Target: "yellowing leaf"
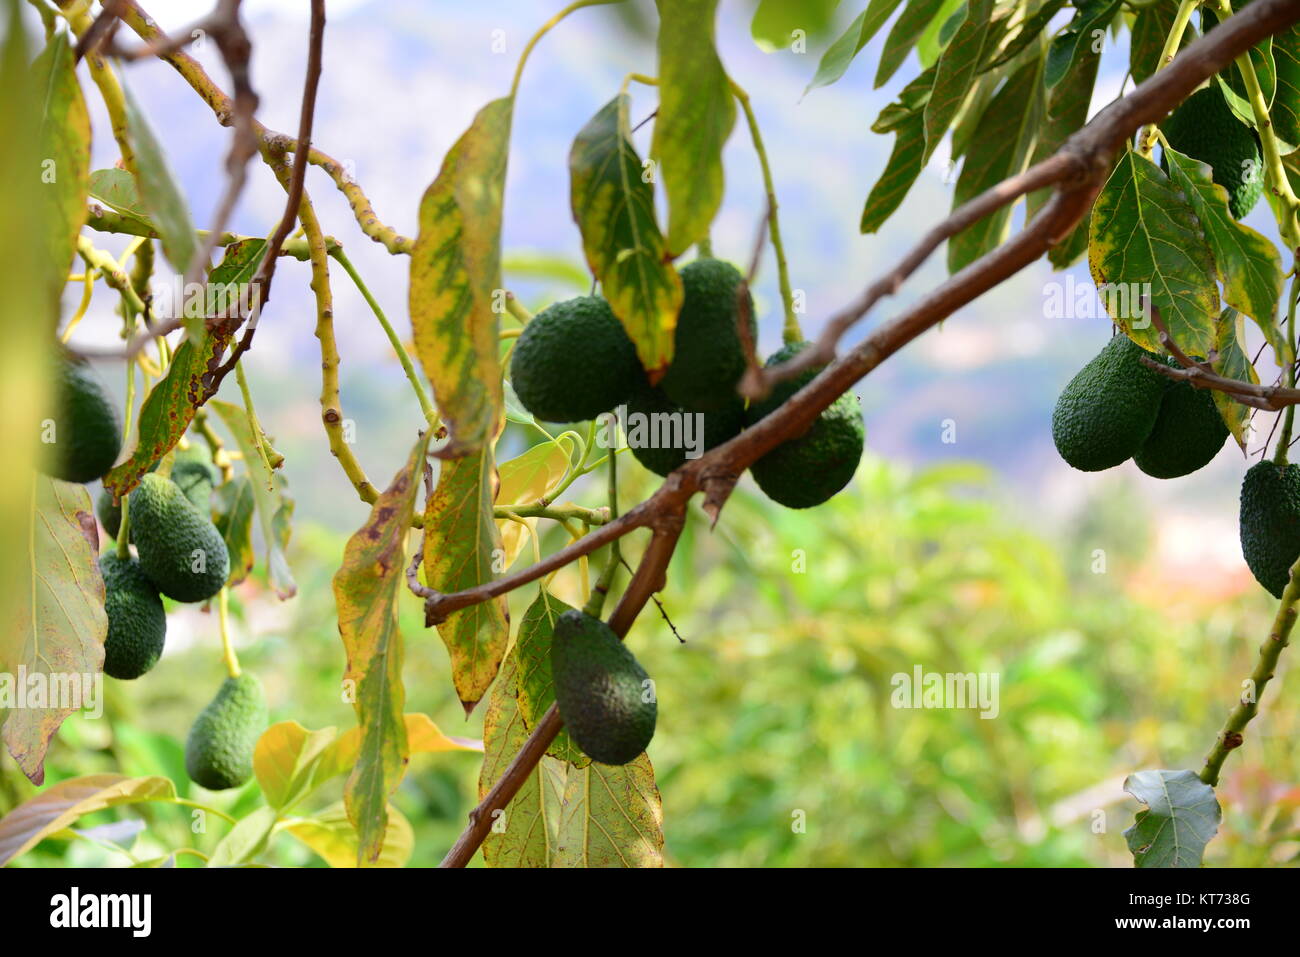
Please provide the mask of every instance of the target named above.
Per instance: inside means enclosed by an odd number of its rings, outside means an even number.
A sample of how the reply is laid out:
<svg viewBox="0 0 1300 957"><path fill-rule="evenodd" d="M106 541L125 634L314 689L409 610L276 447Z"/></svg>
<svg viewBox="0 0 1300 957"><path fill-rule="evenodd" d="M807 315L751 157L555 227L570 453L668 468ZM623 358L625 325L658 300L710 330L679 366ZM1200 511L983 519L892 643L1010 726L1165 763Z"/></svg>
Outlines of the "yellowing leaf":
<svg viewBox="0 0 1300 957"><path fill-rule="evenodd" d="M107 624L104 583L98 566L98 532L89 494L85 487L41 476L37 476L24 539L7 546L26 550L25 599L16 610L17 619L7 623L0 639L0 719L4 743L25 775L38 785L44 781L44 759L49 743L64 719L95 693L94 679L102 668Z"/></svg>
<svg viewBox="0 0 1300 957"><path fill-rule="evenodd" d="M423 555L426 584L442 593L458 591L490 581L501 568L502 548L493 512L497 482L490 445L467 457L443 460L435 491L426 504ZM508 620L504 596L455 611L436 627L451 657L453 684L468 715L495 678L508 643Z"/></svg>
<svg viewBox="0 0 1300 957"><path fill-rule="evenodd" d="M1244 339L1244 318L1234 309L1230 307L1223 311L1215 323L1215 348L1217 356L1212 366L1217 373L1225 377L1259 384L1258 374L1241 346ZM1248 432L1252 409L1238 402L1226 393L1215 390L1211 393L1217 409L1241 450L1245 452L1249 439Z"/></svg>
<svg viewBox="0 0 1300 957"><path fill-rule="evenodd" d="M607 868L611 867L644 868L662 867L664 842L662 804L649 757L643 753L627 765L613 766L591 762L584 768L568 767L558 832L551 867Z"/></svg>
<svg viewBox="0 0 1300 957"><path fill-rule="evenodd" d="M329 766L322 771L322 757L328 754L337 737L337 729L331 727L311 732L296 721L284 721L267 728L258 741L254 753L254 773L268 805L280 810L289 809L328 777L333 776L334 766Z"/></svg>
<svg viewBox="0 0 1300 957"><path fill-rule="evenodd" d="M594 276L600 281L602 292L638 350L637 354L653 382L659 379L673 358L674 332L684 293L681 280L672 264L655 216L653 186L647 181L627 128L628 96L619 96L603 107L578 135L570 151L571 201L574 217L582 233L585 256Z"/></svg>
<svg viewBox="0 0 1300 957"><path fill-rule="evenodd" d="M311 817L286 823L283 828L316 853L333 868L353 868L358 866L358 845L356 833L348 819L343 804L335 804ZM414 847L414 832L409 822L393 805L387 807L389 823L379 855L370 866L389 868L402 868L409 861Z"/></svg>
<svg viewBox="0 0 1300 957"><path fill-rule="evenodd" d="M386 807L408 761L408 743L403 715L405 695L402 680L403 642L398 628L397 597L405 585L407 536L413 516L428 443L428 432L417 441L408 461L374 505L365 525L347 542L342 565L333 580L340 632L348 659L347 679L352 689L361 737L358 758L344 790L349 815L360 835L360 855L373 861L381 851L387 819Z"/></svg>
<svg viewBox="0 0 1300 957"><path fill-rule="evenodd" d="M501 273L500 229L513 100L505 97L487 104L447 155L439 174L421 199L418 233L411 255L409 305L416 350L451 438L444 455L451 457L475 452L491 442L501 425L503 398L498 338Z"/></svg>
<svg viewBox="0 0 1300 957"><path fill-rule="evenodd" d="M564 478L570 462L570 455L561 443L548 441L533 447L519 456L502 464L499 469L500 488L497 498L502 505L524 505L537 503L549 494ZM504 556L501 566L504 571L510 568L527 542L529 533L536 534L537 518L526 518L519 522L507 519L497 520Z"/></svg>

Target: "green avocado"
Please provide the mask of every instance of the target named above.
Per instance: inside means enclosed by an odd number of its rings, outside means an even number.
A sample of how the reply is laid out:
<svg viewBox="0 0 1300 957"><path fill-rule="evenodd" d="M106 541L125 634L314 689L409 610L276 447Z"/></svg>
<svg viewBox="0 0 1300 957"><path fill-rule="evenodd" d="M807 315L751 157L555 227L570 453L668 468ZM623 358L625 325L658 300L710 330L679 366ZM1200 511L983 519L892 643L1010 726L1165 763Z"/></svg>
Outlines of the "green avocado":
<svg viewBox="0 0 1300 957"><path fill-rule="evenodd" d="M108 627L105 645L104 673L119 680L132 680L150 671L160 658L165 643L166 617L162 601L156 589L144 574L135 558L118 556L115 552L106 552L100 556L99 562L105 585Z"/></svg>
<svg viewBox="0 0 1300 957"><path fill-rule="evenodd" d="M1271 461L1262 461L1247 471L1241 488L1239 526L1243 557L1258 582L1275 597L1280 598L1290 578L1290 568L1300 556L1300 464L1279 465Z"/></svg>
<svg viewBox="0 0 1300 957"><path fill-rule="evenodd" d="M718 412L692 412L672 402L661 389L644 382L627 404L628 418L626 428L628 444L637 460L649 470L661 476L666 476L687 461L686 441L688 433L692 444L699 443L701 453L721 444L739 434L745 423L744 401L734 394L731 403Z"/></svg>
<svg viewBox="0 0 1300 957"><path fill-rule="evenodd" d="M1171 381L1141 361L1142 355L1157 358L1121 334L1112 337L1103 349L1068 383L1058 399L1052 416L1052 434L1058 453L1071 466L1082 471L1098 471L1117 466L1135 455L1152 434L1164 394Z"/></svg>
<svg viewBox="0 0 1300 957"><path fill-rule="evenodd" d="M1160 128L1172 148L1211 167L1213 181L1228 192L1230 213L1238 220L1249 213L1262 195L1264 183L1263 165L1259 140L1255 131L1238 119L1226 102L1219 87L1212 80L1211 85L1195 92L1167 118ZM1168 172L1168 165L1162 157L1162 167Z"/></svg>
<svg viewBox="0 0 1300 957"><path fill-rule="evenodd" d="M236 677L229 677L223 683L216 696L197 717L188 735L185 751L186 770L192 781L210 790L222 790L241 786L252 777L254 749L268 722L268 711L261 683L253 674L245 672Z"/></svg>
<svg viewBox="0 0 1300 957"><path fill-rule="evenodd" d="M1220 414L1210 391L1193 387L1189 381L1177 381L1168 387L1161 400L1155 424L1149 436L1132 458L1144 473L1156 478L1166 479L1184 476L1202 468L1216 456L1229 435L1229 431ZM1177 363L1171 359L1165 359L1172 366L1177 367Z"/></svg>
<svg viewBox="0 0 1300 957"><path fill-rule="evenodd" d="M741 273L731 264L715 259L698 259L680 270L685 295L674 335L674 357L660 385L670 400L688 410L706 412L724 412L737 398L736 387L746 368L746 359L738 329L738 293L744 279ZM749 340L756 343L757 329L752 299L747 292Z"/></svg>
<svg viewBox="0 0 1300 957"><path fill-rule="evenodd" d="M859 400L852 392L847 392L821 413L804 435L784 441L753 464L752 473L762 491L773 501L790 508L807 508L822 504L848 485L856 471L864 449L865 431ZM751 426L776 409L812 380L821 369L812 369L777 385L767 397L752 404L747 413L747 421ZM808 346L806 342L787 345L767 359L767 367L783 363Z"/></svg>
<svg viewBox="0 0 1300 957"><path fill-rule="evenodd" d="M216 594L224 584L229 572L229 557L224 541L208 516L197 509L174 481L150 472L144 476L139 485L130 495L130 522L142 569L162 594L177 601L196 602L205 600Z"/></svg>
<svg viewBox="0 0 1300 957"><path fill-rule="evenodd" d="M85 483L101 477L111 469L121 449L122 435L117 415L100 382L87 363L60 357L57 367L56 400L57 410L50 418L53 422L51 455L45 469L52 476L70 482Z"/></svg>
<svg viewBox="0 0 1300 957"><path fill-rule="evenodd" d="M211 515L211 494L215 486L220 483L220 472L213 463L211 452L205 443L191 442L188 449L177 449L171 474L171 478L181 489L189 500L205 515Z"/></svg>
<svg viewBox="0 0 1300 957"><path fill-rule="evenodd" d="M557 705L572 740L595 762L622 766L643 753L653 736L657 717L657 706L652 683L634 656L602 620L572 608L559 616L554 630L550 660Z"/></svg>
<svg viewBox="0 0 1300 957"><path fill-rule="evenodd" d="M122 517L122 509L120 504L114 502L114 498L107 490L101 489L96 501L96 514L109 537L115 540L119 533Z"/></svg>
<svg viewBox="0 0 1300 957"><path fill-rule="evenodd" d="M603 297L579 297L551 305L530 319L519 337L511 358L511 383L521 403L534 417L547 422L572 422L589 420L623 403L642 371L635 347Z"/></svg>

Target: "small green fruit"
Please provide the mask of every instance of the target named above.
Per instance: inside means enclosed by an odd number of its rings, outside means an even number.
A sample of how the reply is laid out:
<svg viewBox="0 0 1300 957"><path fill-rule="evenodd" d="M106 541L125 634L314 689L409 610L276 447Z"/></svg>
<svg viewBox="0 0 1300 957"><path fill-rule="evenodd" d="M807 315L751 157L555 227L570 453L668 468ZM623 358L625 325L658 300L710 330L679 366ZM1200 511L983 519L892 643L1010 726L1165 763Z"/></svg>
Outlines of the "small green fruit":
<svg viewBox="0 0 1300 957"><path fill-rule="evenodd" d="M261 684L253 674L245 672L236 677L226 678L214 699L197 716L187 739L185 756L187 773L194 782L210 790L222 790L241 786L251 778L253 771L253 757L256 743L268 724L268 712Z"/></svg>
<svg viewBox="0 0 1300 957"><path fill-rule="evenodd" d="M1242 484L1240 500L1239 528L1243 557L1258 582L1275 597L1280 598L1290 579L1290 568L1300 556L1300 464L1278 465L1271 461L1261 461L1248 470Z"/></svg>
<svg viewBox="0 0 1300 957"><path fill-rule="evenodd" d="M680 273L684 289L684 297L674 336L674 357L660 384L666 396L673 402L691 411L724 412L737 401L736 388L746 368L746 359L738 328L739 292L744 276L731 264L716 259L699 259L685 266ZM747 293L749 342L757 342L757 326L751 297Z"/></svg>
<svg viewBox="0 0 1300 957"><path fill-rule="evenodd" d="M160 658L165 644L166 617L162 601L156 589L144 574L135 558L123 558L112 551L100 555L99 562L105 585L108 628L105 643L104 673L119 680L132 680L150 671Z"/></svg>
<svg viewBox="0 0 1300 957"><path fill-rule="evenodd" d="M144 475L139 486L130 494L130 525L143 571L163 595L180 602L198 602L210 598L222 588L229 574L229 557L224 541L208 515L199 511L175 482L152 473Z"/></svg>
<svg viewBox="0 0 1300 957"><path fill-rule="evenodd" d="M87 363L61 357L58 361L56 390L57 410L52 417L54 426L50 460L45 470L52 476L70 482L85 483L101 477L111 469L121 449L122 437L117 415L100 382Z"/></svg>

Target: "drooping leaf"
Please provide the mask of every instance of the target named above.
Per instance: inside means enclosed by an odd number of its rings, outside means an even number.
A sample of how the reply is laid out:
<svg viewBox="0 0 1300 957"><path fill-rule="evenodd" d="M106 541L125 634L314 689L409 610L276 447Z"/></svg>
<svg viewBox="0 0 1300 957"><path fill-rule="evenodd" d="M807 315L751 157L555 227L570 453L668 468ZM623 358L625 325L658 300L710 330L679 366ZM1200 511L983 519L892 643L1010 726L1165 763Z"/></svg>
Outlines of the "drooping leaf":
<svg viewBox="0 0 1300 957"><path fill-rule="evenodd" d="M805 91L805 95L815 88L832 84L842 77L855 57L876 34L900 4L901 0L870 0L868 6L822 56L815 74Z"/></svg>
<svg viewBox="0 0 1300 957"><path fill-rule="evenodd" d="M682 281L673 266L656 219L653 188L646 176L627 129L628 96L621 95L603 107L578 135L569 154L572 212L582 234L585 256L594 276L600 281L603 294L624 327L652 381L658 381L673 358L674 332L683 297Z"/></svg>
<svg viewBox="0 0 1300 957"><path fill-rule="evenodd" d="M1120 7L1120 0L1080 0L1073 18L1065 30L1054 38L1049 46L1044 74L1044 82L1049 87L1055 87L1068 75L1075 59L1087 51L1099 54L1105 40L1107 27Z"/></svg>
<svg viewBox="0 0 1300 957"><path fill-rule="evenodd" d="M865 204L860 224L860 230L864 235L876 232L900 205L923 168L922 157L925 144L924 120L919 111L907 119L897 128L895 142L884 172L872 188Z"/></svg>
<svg viewBox="0 0 1300 957"><path fill-rule="evenodd" d="M525 728L531 732L555 700L555 695L550 663L550 653L555 624L559 616L572 607L542 589L521 618L514 649L511 654L514 663L518 704ZM570 739L563 728L546 753L580 767L591 761Z"/></svg>
<svg viewBox="0 0 1300 957"><path fill-rule="evenodd" d="M963 11L964 18L938 60L933 88L925 109L926 144L922 162L926 162L934 152L970 91L989 31L990 19L993 9L993 0L973 0Z"/></svg>
<svg viewBox="0 0 1300 957"><path fill-rule="evenodd" d="M93 171L89 178L89 194L91 198L98 200L117 212L151 229L156 229L149 217L149 213L139 193L135 178L130 172L116 167Z"/></svg>
<svg viewBox="0 0 1300 957"><path fill-rule="evenodd" d="M248 475L267 557L268 576L273 589L282 601L296 595L297 587L288 564L286 553L294 502L288 495L286 478L277 471L269 473L258 450L246 409L220 400L211 400L208 404L221 418L240 449ZM267 455L273 465L283 457ZM262 443L266 443L265 436L261 436Z"/></svg>
<svg viewBox="0 0 1300 957"><path fill-rule="evenodd" d="M1147 770L1128 775L1123 788L1147 807L1137 813L1136 822L1123 833L1137 868L1200 867L1205 847L1217 832L1222 813L1212 787L1202 782L1193 771Z"/></svg>
<svg viewBox="0 0 1300 957"><path fill-rule="evenodd" d="M237 585L247 577L255 562L253 539L253 521L255 514L255 494L252 480L246 475L240 475L214 489L212 500L215 516L214 522L226 545L230 560L230 575L226 582L228 586Z"/></svg>
<svg viewBox="0 0 1300 957"><path fill-rule="evenodd" d="M1222 312L1215 324L1215 347L1217 355L1213 363L1214 370L1222 376L1258 384L1260 379L1242 347L1245 320L1236 310L1229 307ZM1250 408L1236 401L1226 393L1215 390L1210 393L1219 412L1241 450L1245 451L1249 438Z"/></svg>
<svg viewBox="0 0 1300 957"><path fill-rule="evenodd" d="M592 762L583 768L568 767L555 850L552 867L610 868L662 868L664 843L662 804L649 757L644 753L625 765L613 766Z"/></svg>
<svg viewBox="0 0 1300 957"><path fill-rule="evenodd" d="M907 5L893 25L887 36L880 56L874 81L875 88L879 88L889 81L916 46L919 39L929 25L942 11L946 0L908 0Z"/></svg>
<svg viewBox="0 0 1300 957"><path fill-rule="evenodd" d="M34 85L42 95L39 152L41 159L39 192L47 205L46 218L48 233L42 237L50 269L48 283L60 293L76 248L76 238L86 219L91 140L90 120L73 61L73 42L66 31L58 31L33 65Z"/></svg>
<svg viewBox="0 0 1300 957"><path fill-rule="evenodd" d="M979 126L970 142L954 192L953 205L954 209L1005 179L1023 171L1028 164L1044 109L1041 77L1043 64L1041 59L1024 64L1007 82L994 98L985 112L987 120ZM1006 206L951 238L948 243L948 268L953 274L1002 243L1009 228L1012 206Z"/></svg>
<svg viewBox="0 0 1300 957"><path fill-rule="evenodd" d="M45 838L63 830L85 815L113 807L158 800L171 802L177 795L171 781L163 777L130 778L123 775L105 773L73 778L50 785L0 819L0 867L25 853Z"/></svg>
<svg viewBox="0 0 1300 957"><path fill-rule="evenodd" d="M344 790L349 815L360 836L359 858L374 861L382 849L387 819L386 808L406 765L409 753L404 716L405 693L402 680L403 640L398 627L397 601L405 586L407 562L406 546L421 482L429 436L426 432L416 443L407 462L373 506L365 525L347 542L342 565L333 580L340 634L348 657L347 677L361 733L358 757Z"/></svg>
<svg viewBox="0 0 1300 957"><path fill-rule="evenodd" d="M736 108L729 80L714 45L717 0L656 0L659 10L658 58L659 104L654 126L651 153L657 163L668 204L667 244L670 255L676 257L707 235L724 193L722 151L735 123Z"/></svg>
<svg viewBox="0 0 1300 957"><path fill-rule="evenodd" d="M797 38L803 40L821 34L830 26L839 0L760 0L751 23L751 34L759 48L766 52L790 48Z"/></svg>
<svg viewBox="0 0 1300 957"><path fill-rule="evenodd" d="M1213 257L1203 230L1187 198L1153 162L1130 150L1122 156L1094 204L1089 226L1089 263L1092 276L1113 319L1136 342L1154 353L1163 351L1158 330L1138 301L1149 296L1150 304L1159 310L1163 321L1174 341L1188 354L1206 356L1214 343L1214 322L1219 313L1219 297Z"/></svg>
<svg viewBox="0 0 1300 957"><path fill-rule="evenodd" d="M1230 213L1226 189L1213 182L1211 167L1167 147L1164 151L1172 182L1185 196L1201 225L1212 252L1226 303L1251 318L1258 324L1275 353L1279 366L1291 362L1286 338L1277 321L1278 303L1283 294L1284 274L1281 256L1274 244L1261 234L1236 220Z"/></svg>
<svg viewBox="0 0 1300 957"><path fill-rule="evenodd" d="M484 448L474 455L443 461L435 491L426 504L423 560L426 583L441 592L458 591L488 582L500 571L503 552L493 512L497 483L492 448ZM454 611L437 628L451 659L453 683L467 715L482 697L496 675L508 643L509 630L505 599L501 597Z"/></svg>
<svg viewBox="0 0 1300 957"><path fill-rule="evenodd" d="M557 487L567 473L571 456L562 444L548 441L540 444L501 465L499 469L500 486L497 499L501 505L521 505L538 503ZM506 519L497 520L503 551L502 568L508 571L528 541L529 534L536 534L537 519L525 518L522 522Z"/></svg>
<svg viewBox="0 0 1300 957"><path fill-rule="evenodd" d="M283 830L295 837L317 854L332 868L351 868L359 866L357 835L348 818L343 804L337 803L307 818L299 818L284 824ZM379 854L371 866L386 868L402 868L409 861L414 849L414 832L409 822L396 807L388 805L388 825Z"/></svg>
<svg viewBox="0 0 1300 957"><path fill-rule="evenodd" d="M37 476L24 537L8 546L26 550L23 589L15 620L7 624L0 642L0 730L7 748L22 771L36 785L44 781L44 759L49 743L68 714L93 701L95 676L102 670L107 623L104 584L98 565L98 531L89 494L85 487L42 476Z"/></svg>
<svg viewBox="0 0 1300 957"><path fill-rule="evenodd" d="M423 195L419 215L420 230L411 254L409 304L416 351L451 437L443 454L450 457L474 453L492 441L500 427L503 405L498 343L502 205L514 99L502 98L487 104L447 154L439 174Z"/></svg>
<svg viewBox="0 0 1300 957"><path fill-rule="evenodd" d="M1240 69L1235 60L1213 77L1231 110L1246 124L1255 126L1255 116L1246 82ZM1251 47L1248 52L1265 104L1271 107L1278 89L1278 73L1275 62L1273 38L1268 37ZM1210 32L1219 22L1217 14L1210 4L1201 7L1202 32ZM1289 151L1290 146L1283 146L1283 152ZM1238 3L1238 10L1245 3Z"/></svg>
<svg viewBox="0 0 1300 957"><path fill-rule="evenodd" d="M980 68L982 74L1009 63L1032 43L1038 40L1051 21L1064 5L1064 0L1047 0L1015 28L1008 26L1009 40L998 45L986 45L985 52Z"/></svg>

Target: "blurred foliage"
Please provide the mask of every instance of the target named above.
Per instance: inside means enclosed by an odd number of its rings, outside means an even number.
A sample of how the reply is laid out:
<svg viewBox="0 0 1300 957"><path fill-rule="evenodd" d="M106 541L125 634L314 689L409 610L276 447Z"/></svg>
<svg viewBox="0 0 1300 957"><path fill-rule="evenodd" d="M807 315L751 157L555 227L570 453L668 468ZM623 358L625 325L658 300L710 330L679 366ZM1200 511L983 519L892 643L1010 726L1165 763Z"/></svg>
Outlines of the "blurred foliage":
<svg viewBox="0 0 1300 957"><path fill-rule="evenodd" d="M658 682L661 722L650 750L664 799L668 860L682 866L924 865L1129 866L1122 835L1138 806L1120 789L1124 775L1143 768L1198 768L1268 627L1273 602L1256 589L1225 602L1176 598L1157 608L1130 595L1128 584L1150 561L1150 531L1123 485L1107 485L1067 529L1027 528L984 469L957 463L915 472L867 457L853 487L817 511L777 510L742 485L713 534L695 512L661 600L684 644L651 606L629 635L639 658ZM172 613L168 650L157 670L136 683L108 683L107 722L73 717L51 748L50 781L97 771L168 775L188 795L236 813L255 806L257 793L203 794L184 778L181 742L189 725L222 677L215 619L191 608ZM274 719L348 728L354 717L338 691L344 665L329 584L344 538L304 524L294 538L298 598L282 605L256 580L241 588L236 605L242 659L267 685ZM1280 864L1297 858L1300 791L1293 743L1300 729L1294 668L1278 679L1220 787L1226 823L1206 854L1209 865ZM478 754L417 756L394 802L416 830L414 865L435 864L459 832L475 793ZM427 711L448 734L479 736L482 714L462 720L441 643L421 626L418 602L403 602L409 710ZM891 677L919 666L926 672L992 672L1000 678L999 714L986 721L974 710L900 710L891 706ZM148 824L133 849L142 860L192 842L187 809L162 807L103 813L80 826L143 816ZM49 840L18 864L122 865L126 858L89 840ZM0 814L34 791L6 758L0 778ZM293 840L279 839L269 859L284 866L321 864ZM652 490L655 478L637 467L623 470L627 501ZM556 578L553 589L568 602L580 600L580 572L575 567ZM527 587L511 597L515 622L535 592ZM599 483L571 490L576 501L597 502ZM1098 548L1108 555L1105 574L1092 571ZM634 535L625 550L632 561L644 541ZM216 833L195 838L201 848L216 843ZM552 530L546 548L563 543Z"/></svg>

